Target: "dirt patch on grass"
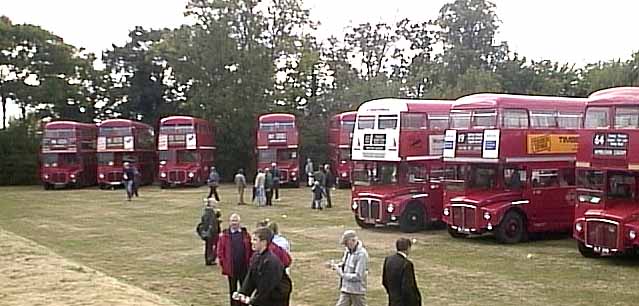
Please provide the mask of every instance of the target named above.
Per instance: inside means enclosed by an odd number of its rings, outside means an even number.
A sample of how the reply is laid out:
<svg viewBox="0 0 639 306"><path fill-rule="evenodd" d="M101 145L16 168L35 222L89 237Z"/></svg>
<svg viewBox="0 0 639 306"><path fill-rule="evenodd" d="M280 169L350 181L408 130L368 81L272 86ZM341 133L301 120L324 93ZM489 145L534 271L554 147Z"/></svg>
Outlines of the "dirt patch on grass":
<svg viewBox="0 0 639 306"><path fill-rule="evenodd" d="M77 264L58 255L52 251L36 243L4 230L0 229L0 285L0 304L7 306L18 305L108 305L170 306L176 304L167 299L133 286L124 283L99 271Z"/></svg>

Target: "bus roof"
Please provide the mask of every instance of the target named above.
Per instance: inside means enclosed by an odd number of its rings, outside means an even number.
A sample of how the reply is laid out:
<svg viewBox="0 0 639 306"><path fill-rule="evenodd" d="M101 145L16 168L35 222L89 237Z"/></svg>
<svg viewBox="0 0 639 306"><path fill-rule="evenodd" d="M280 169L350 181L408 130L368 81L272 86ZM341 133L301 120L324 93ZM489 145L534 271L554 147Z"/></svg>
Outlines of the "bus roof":
<svg viewBox="0 0 639 306"><path fill-rule="evenodd" d="M356 118L357 111L349 111L345 112L339 113L333 116L333 119L342 120L353 120L353 122Z"/></svg>
<svg viewBox="0 0 639 306"><path fill-rule="evenodd" d="M452 109L462 110L494 108L521 108L528 109L533 108L538 110L549 109L555 110L559 108L562 110L582 110L585 106L587 99L583 98L554 97L552 96L532 96L522 95L500 94L483 93L481 94L474 94L460 98L456 102Z"/></svg>
<svg viewBox="0 0 639 306"><path fill-rule="evenodd" d="M102 127L127 127L131 126L136 127L151 129L153 129L154 128L149 125L138 121L135 121L127 119L108 119L103 121L97 126Z"/></svg>
<svg viewBox="0 0 639 306"><path fill-rule="evenodd" d="M258 120L263 123L268 122L295 122L295 117L293 114L279 113L272 113L268 114L264 114L259 116Z"/></svg>
<svg viewBox="0 0 639 306"><path fill-rule="evenodd" d="M80 122L62 120L60 121L56 121L50 122L45 125L45 129L63 129L80 127L83 128L95 129L97 125L93 124Z"/></svg>
<svg viewBox="0 0 639 306"><path fill-rule="evenodd" d="M597 91L591 94L588 99L588 104L591 105L639 105L639 87L617 87Z"/></svg>
<svg viewBox="0 0 639 306"><path fill-rule="evenodd" d="M443 100L426 100L408 99L386 98L384 99L378 99L365 102L358 107L358 112L386 112L390 113L409 112L439 112L447 114L454 102L455 101Z"/></svg>
<svg viewBox="0 0 639 306"><path fill-rule="evenodd" d="M160 121L160 125L169 124L191 124L195 123L206 124L210 125L210 123L206 120L197 117L185 116L169 116L162 118Z"/></svg>

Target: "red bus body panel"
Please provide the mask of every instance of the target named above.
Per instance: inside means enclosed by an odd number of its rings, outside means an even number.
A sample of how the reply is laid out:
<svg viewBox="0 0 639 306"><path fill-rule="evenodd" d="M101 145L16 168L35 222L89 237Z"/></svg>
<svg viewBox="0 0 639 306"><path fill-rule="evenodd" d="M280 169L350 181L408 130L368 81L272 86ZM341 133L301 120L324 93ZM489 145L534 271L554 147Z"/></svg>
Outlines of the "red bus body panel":
<svg viewBox="0 0 639 306"><path fill-rule="evenodd" d="M262 169L271 168L274 161L280 171L280 184L285 185L299 186L299 134L295 116L291 114L276 113L259 115L256 137L257 169Z"/></svg>
<svg viewBox="0 0 639 306"><path fill-rule="evenodd" d="M578 242L583 255L591 252L594 256L611 255L639 250L639 241L636 237L639 233L639 127L634 116L630 126L619 127L615 113L620 109L634 109L636 114L639 110L639 87L623 87L603 90L590 94L587 111L593 108L607 109L607 127L586 127L580 131L580 147L577 156L577 179L579 183L577 191L573 236ZM587 172L599 172L603 181L599 188L582 185L588 179L582 175ZM625 182L612 180L615 175L623 175L631 180ZM623 189L628 197L615 197L615 192Z"/></svg>
<svg viewBox="0 0 639 306"><path fill-rule="evenodd" d="M401 230L410 232L419 230L441 220L442 199L443 195L439 179L443 164L442 159L443 135L448 123L447 116L453 102L437 100L380 99L366 102L359 107L352 144L353 174L353 183L351 208L358 224L363 227L379 225L399 225ZM373 178L384 167L392 169L394 179L388 180ZM381 129L382 118L397 118L395 128ZM435 118L444 118L445 126L441 128L431 129L431 121L435 123ZM405 225L411 223L409 213L417 212L415 218L419 220L415 225ZM374 125L366 127L364 121L374 119ZM362 180L359 173L364 173L363 177L368 176L369 184ZM412 171L420 172L418 180ZM404 123L410 121L408 117L412 118L411 125Z"/></svg>
<svg viewBox="0 0 639 306"><path fill-rule="evenodd" d="M527 96L496 94L476 94L458 99L451 111L451 125L455 115L471 112L479 114L495 111L494 125L487 127L473 127L474 119L469 121L469 127L447 129L445 138L444 161L447 169L472 171L473 167L487 167L495 171L494 179L489 183L490 189L476 189L467 187L469 177L457 178L465 184L461 191L447 188L444 192L443 220L452 231L457 231L461 234L481 234L495 230L507 213L513 211L524 217L525 232L570 231L574 210L574 182L570 184L571 179L562 180L566 177L574 179L574 165L578 139L578 128L586 103L585 99L537 96ZM519 190L511 190L506 187L505 170L514 168L523 171L525 177ZM505 126L505 110L517 110L526 115L521 127ZM533 115L548 114L549 126L532 125ZM561 178L546 185L542 185L539 178L548 170L556 178ZM570 118L572 125L559 128L560 118Z"/></svg>
<svg viewBox="0 0 639 306"><path fill-rule="evenodd" d="M160 129L158 135L158 157L159 161L158 172L158 179L163 187L171 185L202 185L206 183L208 176L210 167L214 165L215 141L214 128L208 121L198 118L187 116L171 116L160 119Z"/></svg>
<svg viewBox="0 0 639 306"><path fill-rule="evenodd" d="M141 185L151 184L154 179L157 160L155 149L155 136L153 127L143 123L126 119L109 119L101 122L98 126L98 141L97 145L98 159L98 183L102 188L110 186L122 186L123 161L131 161L141 174L140 181Z"/></svg>
<svg viewBox="0 0 639 306"><path fill-rule="evenodd" d="M95 185L96 181L96 145L97 127L93 124L89 124L70 121L55 121L45 125L40 154L41 161L40 166L40 176L45 188L71 186L88 186Z"/></svg>
<svg viewBox="0 0 639 306"><path fill-rule="evenodd" d="M328 128L328 146L329 152L328 156L332 170L336 176L338 186L351 186L351 181L352 161L350 157L351 145L353 134L353 129L355 122L357 111L351 111L338 114L331 118Z"/></svg>

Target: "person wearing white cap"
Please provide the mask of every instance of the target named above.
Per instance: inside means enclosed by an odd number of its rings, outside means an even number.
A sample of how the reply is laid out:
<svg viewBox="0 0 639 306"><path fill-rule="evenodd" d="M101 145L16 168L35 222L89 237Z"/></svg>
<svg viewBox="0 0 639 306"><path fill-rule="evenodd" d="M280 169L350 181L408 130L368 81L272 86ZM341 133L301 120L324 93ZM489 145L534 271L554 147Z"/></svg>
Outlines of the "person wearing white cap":
<svg viewBox="0 0 639 306"><path fill-rule="evenodd" d="M342 234L341 242L345 247L344 255L341 262L337 264L332 264L331 267L336 271L340 278L340 294L336 306L363 306L367 305L366 298L367 279L368 269L368 254L362 243L358 238L356 232L352 230L347 230Z"/></svg>

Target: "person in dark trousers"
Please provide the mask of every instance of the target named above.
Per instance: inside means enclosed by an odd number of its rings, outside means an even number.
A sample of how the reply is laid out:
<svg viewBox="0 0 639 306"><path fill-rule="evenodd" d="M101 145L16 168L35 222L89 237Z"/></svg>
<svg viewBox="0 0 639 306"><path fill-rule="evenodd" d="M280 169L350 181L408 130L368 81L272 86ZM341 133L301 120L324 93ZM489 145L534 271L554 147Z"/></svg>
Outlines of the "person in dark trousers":
<svg viewBox="0 0 639 306"><path fill-rule="evenodd" d="M215 265L217 254L216 250L217 244L221 230L221 223L220 219L221 215L220 211L216 209L212 199L208 199L203 211L200 224L198 226L198 232L200 236L205 242L205 247L204 256L206 265Z"/></svg>
<svg viewBox="0 0 639 306"><path fill-rule="evenodd" d="M421 295L416 283L413 264L408 258L412 244L410 240L405 238L399 238L396 242L396 253L385 258L383 266L382 283L388 295L388 306L421 306Z"/></svg>
<svg viewBox="0 0 639 306"><path fill-rule="evenodd" d="M220 176L215 167L213 166L210 171L209 177L207 181L208 186L210 187L210 191L207 197L207 198L211 198L213 194L214 195L217 202L221 201L220 200L217 190L218 187L220 182Z"/></svg>
<svg viewBox="0 0 639 306"><path fill-rule="evenodd" d="M242 282L245 278L248 271L248 266L253 253L251 246L251 238L246 228L242 227L240 223L241 220L239 215L235 213L230 215L229 220L229 228L224 230L220 235L217 246L217 254L222 273L227 276L229 283L229 291L231 306L243 306L240 302L233 299L232 294L237 291L238 285L241 286Z"/></svg>
<svg viewBox="0 0 639 306"><path fill-rule="evenodd" d="M313 198L311 208L313 209L317 209L322 210L323 208L322 204L322 200L325 194L325 190L321 186L319 182L320 181L315 181L313 186L311 190L312 190Z"/></svg>
<svg viewBox="0 0 639 306"><path fill-rule="evenodd" d="M331 196L331 190L335 185L335 177L332 172L329 164L325 164L324 167L325 192L327 205L327 209L332 207Z"/></svg>
<svg viewBox="0 0 639 306"><path fill-rule="evenodd" d="M239 292L235 293L234 297L239 300L248 305L259 306L288 306L290 302L290 297L292 290L292 282L280 261L269 249L273 235L271 230L266 227L260 227L253 232L252 245L253 249L256 254L251 261L248 273Z"/></svg>
<svg viewBox="0 0 639 306"><path fill-rule="evenodd" d="M280 200L279 192L280 182L280 171L275 162L270 165L272 166L271 173L272 171L273 181L273 189L275 200L278 201Z"/></svg>
<svg viewBox="0 0 639 306"><path fill-rule="evenodd" d="M266 175L265 182L264 184L266 196L266 206L272 206L273 192L274 181L273 176L272 170L268 168L265 169Z"/></svg>
<svg viewBox="0 0 639 306"><path fill-rule="evenodd" d="M135 176L135 172L133 168L130 164L129 162L124 162L123 165L123 180L125 187L127 196L127 200L130 201L133 195L134 182Z"/></svg>
<svg viewBox="0 0 639 306"><path fill-rule="evenodd" d="M141 174L137 166L136 165L132 165L132 167L134 171L133 188L132 187L133 193L133 194L135 197L139 197L138 188L141 182Z"/></svg>

